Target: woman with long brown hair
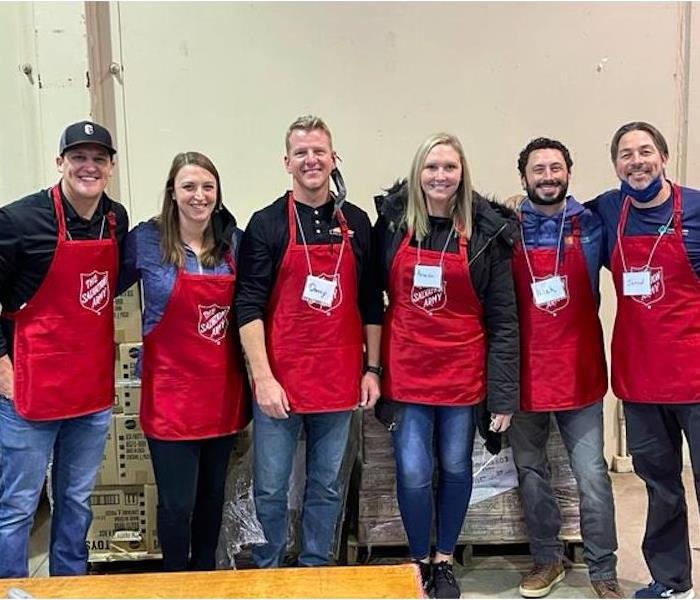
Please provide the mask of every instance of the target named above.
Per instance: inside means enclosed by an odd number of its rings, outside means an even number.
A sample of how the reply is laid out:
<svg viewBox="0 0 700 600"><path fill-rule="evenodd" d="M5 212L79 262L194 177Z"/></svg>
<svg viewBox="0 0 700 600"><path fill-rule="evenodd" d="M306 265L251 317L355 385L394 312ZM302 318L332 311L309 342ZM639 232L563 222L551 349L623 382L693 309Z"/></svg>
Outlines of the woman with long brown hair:
<svg viewBox="0 0 700 600"><path fill-rule="evenodd" d="M235 433L245 427L250 420L247 384L236 327L232 327L231 311L236 277L236 256L241 234L233 217L223 205L219 173L211 161L199 152L186 152L175 155L166 183L161 214L131 230L127 238L121 284L122 290L140 279L143 290L143 351L140 362L142 382L140 420L149 445L158 491L157 524L165 571L214 570L215 555L221 523L226 471Z"/></svg>

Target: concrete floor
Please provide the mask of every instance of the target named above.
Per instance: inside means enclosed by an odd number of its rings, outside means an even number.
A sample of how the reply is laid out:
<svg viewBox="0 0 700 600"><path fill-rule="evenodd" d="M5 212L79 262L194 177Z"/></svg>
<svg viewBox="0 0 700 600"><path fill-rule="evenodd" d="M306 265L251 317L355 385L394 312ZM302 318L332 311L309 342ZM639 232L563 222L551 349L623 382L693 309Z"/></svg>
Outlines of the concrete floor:
<svg viewBox="0 0 700 600"><path fill-rule="evenodd" d="M630 595L634 590L647 584L650 579L641 551L641 544L646 514L646 494L642 482L632 473L612 473L619 545L618 558L618 571L620 582L625 592ZM518 598L518 586L521 575L532 566L528 556L514 556L495 556L483 557L475 556L468 566L456 565L455 571L459 580L463 598ZM48 563L46 551L50 525L47 506L42 506L38 514L30 543L30 573L32 577L48 576ZM684 480L688 498L691 548L694 562L693 579L700 587L700 520L694 493L691 469L684 471ZM566 579L550 594L549 598L594 598L585 567L577 565L568 570Z"/></svg>
<svg viewBox="0 0 700 600"><path fill-rule="evenodd" d="M643 482L633 473L611 473L615 498L618 539L618 577L623 589L630 597L635 590L648 584L650 578L641 550L641 544L645 524L647 500ZM501 557L497 563L492 557L481 559L476 557L468 568L458 566L456 570L464 598L519 598L517 589L521 575L530 568L531 562L523 557ZM700 522L697 502L695 498L692 473L688 467L684 473L684 483L686 488L689 511L691 549L693 561L693 579L700 588ZM581 565L568 570L566 579L550 594L549 598L596 598L589 584L587 569Z"/></svg>

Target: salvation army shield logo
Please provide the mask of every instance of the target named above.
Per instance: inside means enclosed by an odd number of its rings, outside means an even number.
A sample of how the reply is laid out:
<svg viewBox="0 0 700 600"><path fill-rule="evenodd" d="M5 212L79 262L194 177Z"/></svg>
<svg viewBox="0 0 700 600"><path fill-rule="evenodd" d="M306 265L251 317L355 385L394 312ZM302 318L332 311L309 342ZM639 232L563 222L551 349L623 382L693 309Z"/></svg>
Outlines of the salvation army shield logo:
<svg viewBox="0 0 700 600"><path fill-rule="evenodd" d="M555 300L539 305L535 304L536 308L537 308L554 316L569 304L568 275L560 275L565 296L557 300ZM546 277L535 277L537 282L548 278ZM534 304L534 297L533 302Z"/></svg>
<svg viewBox="0 0 700 600"><path fill-rule="evenodd" d="M330 282L335 281L335 289L332 301L330 306L326 306L308 299L303 299L308 305L312 309L320 311L328 315L341 304L343 299L341 283L339 273L332 276L325 273L320 273L315 276Z"/></svg>
<svg viewBox="0 0 700 600"><path fill-rule="evenodd" d="M662 299L665 294L665 290L663 272L663 267L649 267L650 275L650 282L651 292L649 295L637 296L630 296L633 300L648 307ZM647 268L643 267L631 267L629 271L637 272L645 270Z"/></svg>
<svg viewBox="0 0 700 600"><path fill-rule="evenodd" d="M410 297L412 304L430 314L442 309L446 304L447 297L446 290L446 281L442 281L442 288L433 288L412 286Z"/></svg>
<svg viewBox="0 0 700 600"><path fill-rule="evenodd" d="M92 271L91 273L80 273L80 291L79 298L81 306L99 315L104 308L108 305L111 299L108 272Z"/></svg>
<svg viewBox="0 0 700 600"><path fill-rule="evenodd" d="M205 338L218 344L225 337L228 326L228 320L227 318L230 308L229 306L221 306L214 304L206 306L198 305L199 318L198 323L198 334Z"/></svg>

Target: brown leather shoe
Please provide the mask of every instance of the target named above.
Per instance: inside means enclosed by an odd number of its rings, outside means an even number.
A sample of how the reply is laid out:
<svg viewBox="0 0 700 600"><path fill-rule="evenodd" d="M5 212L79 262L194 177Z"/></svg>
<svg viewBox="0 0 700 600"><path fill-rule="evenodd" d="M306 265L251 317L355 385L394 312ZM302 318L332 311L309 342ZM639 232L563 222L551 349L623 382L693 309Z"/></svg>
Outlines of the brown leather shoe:
<svg viewBox="0 0 700 600"><path fill-rule="evenodd" d="M624 594L616 578L612 578L605 580L591 581L591 584L598 598L605 599L618 599L625 598Z"/></svg>
<svg viewBox="0 0 700 600"><path fill-rule="evenodd" d="M541 598L547 596L557 584L563 580L565 576L565 572L562 563L550 564L535 565L531 571L522 577L518 592L525 598Z"/></svg>

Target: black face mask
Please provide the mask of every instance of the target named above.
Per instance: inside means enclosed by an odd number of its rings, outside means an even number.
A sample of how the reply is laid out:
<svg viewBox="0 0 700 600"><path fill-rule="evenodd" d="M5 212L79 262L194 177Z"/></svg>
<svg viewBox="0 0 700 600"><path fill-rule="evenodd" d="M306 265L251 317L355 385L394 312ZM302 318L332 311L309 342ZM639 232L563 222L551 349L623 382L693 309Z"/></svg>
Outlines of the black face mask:
<svg viewBox="0 0 700 600"><path fill-rule="evenodd" d="M526 186L526 190L528 197L533 204L544 206L551 206L562 202L566 197L568 190L568 182L563 185L559 194L550 198L542 198L536 194L536 187L533 187L528 184ZM548 183L553 183L551 182L540 182L537 187L542 186Z"/></svg>
<svg viewBox="0 0 700 600"><path fill-rule="evenodd" d="M335 187L337 191L334 206L334 213L339 210L340 210L346 198L347 192L342 175L337 167L332 170L330 175Z"/></svg>

